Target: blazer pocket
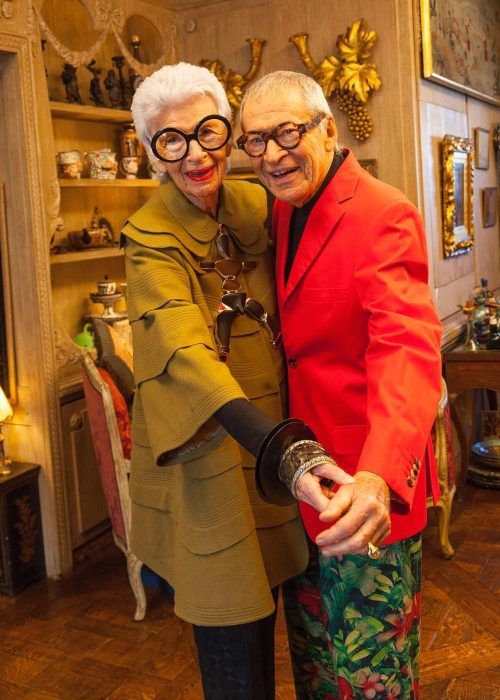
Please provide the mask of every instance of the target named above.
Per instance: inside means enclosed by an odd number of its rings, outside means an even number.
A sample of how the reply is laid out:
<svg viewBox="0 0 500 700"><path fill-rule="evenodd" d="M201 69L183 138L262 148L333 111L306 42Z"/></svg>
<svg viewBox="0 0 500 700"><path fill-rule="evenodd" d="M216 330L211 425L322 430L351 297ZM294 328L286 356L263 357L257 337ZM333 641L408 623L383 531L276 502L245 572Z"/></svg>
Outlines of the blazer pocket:
<svg viewBox="0 0 500 700"><path fill-rule="evenodd" d="M343 288L307 287L302 290L300 294L299 301L303 301L309 303L342 302L347 300L351 293L350 288Z"/></svg>

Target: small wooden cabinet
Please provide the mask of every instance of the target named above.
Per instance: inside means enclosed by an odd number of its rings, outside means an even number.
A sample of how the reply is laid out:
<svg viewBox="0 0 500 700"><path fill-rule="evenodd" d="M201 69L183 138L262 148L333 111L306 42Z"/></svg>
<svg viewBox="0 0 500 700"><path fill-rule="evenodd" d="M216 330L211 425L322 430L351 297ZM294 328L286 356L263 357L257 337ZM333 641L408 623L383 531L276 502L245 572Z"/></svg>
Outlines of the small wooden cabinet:
<svg viewBox="0 0 500 700"><path fill-rule="evenodd" d="M78 389L61 398L61 418L63 453L71 546L73 550L84 544L110 527L107 510L102 490L99 471L88 422L87 409L82 390Z"/></svg>
<svg viewBox="0 0 500 700"><path fill-rule="evenodd" d="M45 565L38 485L38 477L40 466L26 463L12 462L12 474L0 478L0 593L11 595L15 595L29 584L45 576Z"/></svg>

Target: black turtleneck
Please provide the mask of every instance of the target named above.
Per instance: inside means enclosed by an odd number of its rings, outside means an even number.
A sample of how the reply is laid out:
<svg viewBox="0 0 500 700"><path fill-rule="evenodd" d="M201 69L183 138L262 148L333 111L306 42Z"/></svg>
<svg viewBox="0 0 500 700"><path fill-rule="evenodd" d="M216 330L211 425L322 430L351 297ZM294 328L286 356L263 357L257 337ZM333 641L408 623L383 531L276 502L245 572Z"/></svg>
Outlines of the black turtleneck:
<svg viewBox="0 0 500 700"><path fill-rule="evenodd" d="M342 153L335 153L330 167L322 183L314 196L301 207L294 207L290 223L287 258L285 268L285 283L287 282L308 218L313 208L343 162L345 155Z"/></svg>

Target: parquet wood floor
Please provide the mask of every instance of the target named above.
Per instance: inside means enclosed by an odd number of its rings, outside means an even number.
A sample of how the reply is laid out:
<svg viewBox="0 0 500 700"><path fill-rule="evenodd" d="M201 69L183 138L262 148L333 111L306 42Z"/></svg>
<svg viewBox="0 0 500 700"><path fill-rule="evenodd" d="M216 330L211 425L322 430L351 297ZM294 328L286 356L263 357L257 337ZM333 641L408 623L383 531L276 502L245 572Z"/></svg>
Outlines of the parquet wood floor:
<svg viewBox="0 0 500 700"><path fill-rule="evenodd" d="M148 612L144 622L133 623L133 599L126 579L125 562L121 553L111 544L65 580L38 582L15 598L0 596L0 696L1 700L73 698L130 700L134 699L202 700L202 693L195 660L195 650L190 627L173 616L171 602L158 589L148 589ZM430 523L425 535L421 671L421 700L500 700L500 511L498 493L467 486L458 496L454 510L451 539L456 549L456 557L448 562L440 556L435 527ZM280 613L277 632L277 700L294 700L283 617Z"/></svg>

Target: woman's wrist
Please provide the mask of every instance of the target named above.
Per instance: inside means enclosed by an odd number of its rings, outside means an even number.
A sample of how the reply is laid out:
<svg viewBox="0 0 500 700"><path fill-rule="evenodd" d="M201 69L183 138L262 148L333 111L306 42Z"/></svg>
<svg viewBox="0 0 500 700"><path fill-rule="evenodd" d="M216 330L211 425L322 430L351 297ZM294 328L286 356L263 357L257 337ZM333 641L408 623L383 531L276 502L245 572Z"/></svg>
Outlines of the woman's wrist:
<svg viewBox="0 0 500 700"><path fill-rule="evenodd" d="M336 462L321 444L314 440L298 440L290 445L284 452L281 458L278 468L278 474L280 479L287 487L295 498L297 498L296 492L299 479L307 472L322 464L328 463L338 466Z"/></svg>

